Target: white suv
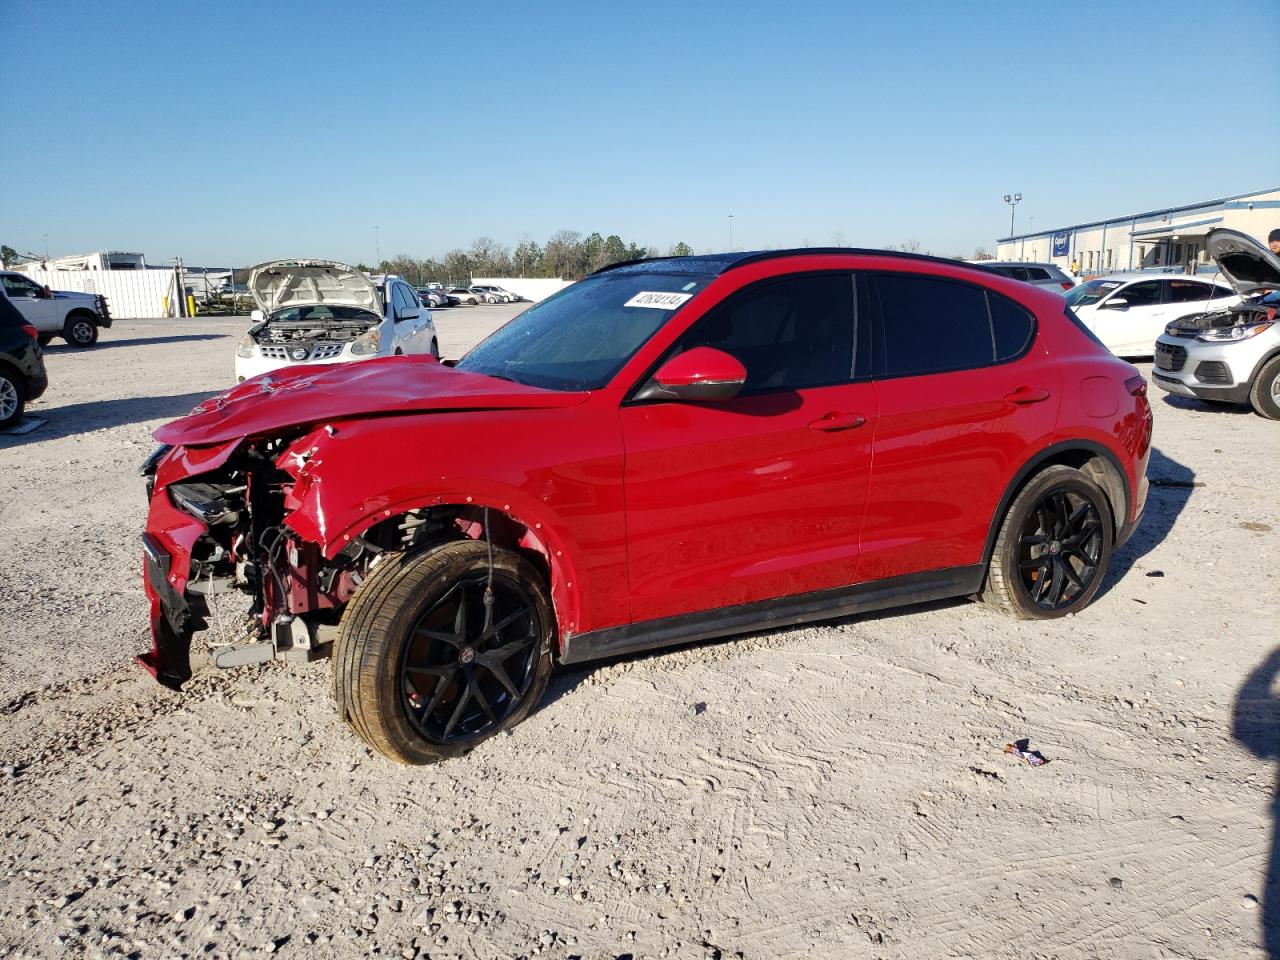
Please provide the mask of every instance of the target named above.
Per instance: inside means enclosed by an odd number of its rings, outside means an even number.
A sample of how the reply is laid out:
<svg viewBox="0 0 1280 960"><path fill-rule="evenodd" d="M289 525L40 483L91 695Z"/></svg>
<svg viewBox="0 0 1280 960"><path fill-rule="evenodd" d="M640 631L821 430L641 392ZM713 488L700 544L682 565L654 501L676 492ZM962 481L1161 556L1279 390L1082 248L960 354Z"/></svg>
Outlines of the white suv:
<svg viewBox="0 0 1280 960"><path fill-rule="evenodd" d="M242 338L236 350L235 373L238 382L287 365L339 363L402 354L440 354L431 311L421 305L416 290L399 276L370 276L350 266L335 261L310 259L267 262L251 269L249 289L259 308L252 313L256 323Z"/></svg>
<svg viewBox="0 0 1280 960"><path fill-rule="evenodd" d="M1193 313L1172 321L1157 341L1152 377L1156 385L1171 393L1224 403L1250 404L1259 415L1280 421L1280 258L1250 236L1230 229L1215 229L1206 236L1206 251L1217 261L1223 275L1245 299L1228 309Z"/></svg>
<svg viewBox="0 0 1280 960"><path fill-rule="evenodd" d="M112 322L105 298L99 295L69 291L53 291L21 273L10 271L0 271L0 280L10 300L27 322L36 328L40 345L47 345L54 336L62 336L71 346L82 347L92 346L97 341L99 328L110 327Z"/></svg>

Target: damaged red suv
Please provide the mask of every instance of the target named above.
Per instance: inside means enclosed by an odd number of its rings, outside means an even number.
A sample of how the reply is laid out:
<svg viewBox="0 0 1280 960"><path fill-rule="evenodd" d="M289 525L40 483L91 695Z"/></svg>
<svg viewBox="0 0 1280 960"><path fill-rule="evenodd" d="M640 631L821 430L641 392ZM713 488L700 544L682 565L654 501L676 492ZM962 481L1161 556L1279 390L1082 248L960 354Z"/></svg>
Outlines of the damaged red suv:
<svg viewBox="0 0 1280 960"><path fill-rule="evenodd" d="M212 652L218 667L331 655L334 695L340 712L370 746L398 762L423 763L458 754L530 714L555 666L945 597L978 597L1019 618L1054 618L1086 607L1101 587L1112 551L1130 535L1143 511L1152 423L1144 379L1095 341L1053 294L968 265L926 257L842 248L647 260L608 267L525 311L454 364L414 356L276 371L245 382L156 432L163 445L143 467L151 493L144 562L155 646L139 660L163 682L177 688L190 676L189 647L215 593L247 593L245 636Z"/></svg>

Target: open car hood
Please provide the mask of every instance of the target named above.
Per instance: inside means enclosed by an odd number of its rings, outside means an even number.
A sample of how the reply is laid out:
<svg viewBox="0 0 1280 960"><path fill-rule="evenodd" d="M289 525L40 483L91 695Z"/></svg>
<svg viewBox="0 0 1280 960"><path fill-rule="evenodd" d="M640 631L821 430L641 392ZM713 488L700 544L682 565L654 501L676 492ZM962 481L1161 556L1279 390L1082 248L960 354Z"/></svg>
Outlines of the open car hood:
<svg viewBox="0 0 1280 960"><path fill-rule="evenodd" d="M160 427L153 435L160 443L199 447L244 437L266 435L291 427L365 416L458 410L488 410L572 407L586 400L588 393L543 390L445 366L429 356L375 358L355 363L295 366L274 371L251 379L222 394L201 402L185 417Z"/></svg>
<svg viewBox="0 0 1280 960"><path fill-rule="evenodd" d="M351 266L331 260L302 259L272 261L252 267L249 279L249 289L259 308L268 316L285 307L320 304L356 307L381 315L383 311L378 288L368 276Z"/></svg>
<svg viewBox="0 0 1280 960"><path fill-rule="evenodd" d="M1255 238L1236 230L1219 228L1210 231L1206 236L1206 250L1218 265L1223 276L1237 292L1246 297L1255 295L1269 289L1280 289L1280 258Z"/></svg>

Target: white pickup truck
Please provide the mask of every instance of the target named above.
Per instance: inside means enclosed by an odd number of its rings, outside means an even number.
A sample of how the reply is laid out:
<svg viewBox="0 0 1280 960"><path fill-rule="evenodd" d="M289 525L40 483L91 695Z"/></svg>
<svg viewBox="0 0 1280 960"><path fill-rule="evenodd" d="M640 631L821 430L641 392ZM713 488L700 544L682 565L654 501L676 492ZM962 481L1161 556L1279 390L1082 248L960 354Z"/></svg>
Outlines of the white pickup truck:
<svg viewBox="0 0 1280 960"><path fill-rule="evenodd" d="M45 345L55 336L61 336L70 344L77 347L88 347L97 342L100 327L110 327L112 322L105 298L96 294L66 291L52 291L21 273L10 271L0 271L0 281L9 299L27 321L38 330L40 344Z"/></svg>

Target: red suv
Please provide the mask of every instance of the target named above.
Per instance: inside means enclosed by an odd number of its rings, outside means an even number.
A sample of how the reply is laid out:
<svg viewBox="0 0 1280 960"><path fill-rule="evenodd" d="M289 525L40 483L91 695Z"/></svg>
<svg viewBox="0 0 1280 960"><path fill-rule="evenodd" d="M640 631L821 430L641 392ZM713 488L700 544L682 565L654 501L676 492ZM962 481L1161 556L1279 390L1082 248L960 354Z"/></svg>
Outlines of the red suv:
<svg viewBox="0 0 1280 960"><path fill-rule="evenodd" d="M144 466L151 498L144 557L155 647L138 659L162 681L177 687L188 678L191 633L204 627L209 595L244 590L251 600L244 641L213 650L218 667L332 653L334 697L344 717L373 748L400 762L421 763L457 754L529 715L557 662L570 663L945 597L978 596L1018 618L1050 618L1082 610L1099 591L1113 550L1134 530L1143 509L1152 421L1143 378L1094 340L1056 295L965 264L926 257L841 248L647 260L608 267L527 310L453 364L425 356L280 370L249 380L156 432L163 445Z"/></svg>

